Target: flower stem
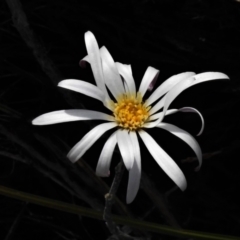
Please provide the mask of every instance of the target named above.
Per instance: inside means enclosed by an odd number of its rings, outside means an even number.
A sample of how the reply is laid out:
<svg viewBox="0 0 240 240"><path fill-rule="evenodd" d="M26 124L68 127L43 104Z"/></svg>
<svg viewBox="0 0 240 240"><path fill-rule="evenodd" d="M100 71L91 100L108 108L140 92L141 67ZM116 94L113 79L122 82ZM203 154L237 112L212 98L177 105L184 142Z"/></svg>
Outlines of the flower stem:
<svg viewBox="0 0 240 240"><path fill-rule="evenodd" d="M113 221L111 212L113 204L114 204L115 200L115 195L117 191L123 175L125 168L122 161L116 166L115 171L115 176L108 194L105 195L105 206L103 216L103 218L106 222L106 224L109 230L112 234L117 235L119 234L119 230L118 229Z"/></svg>

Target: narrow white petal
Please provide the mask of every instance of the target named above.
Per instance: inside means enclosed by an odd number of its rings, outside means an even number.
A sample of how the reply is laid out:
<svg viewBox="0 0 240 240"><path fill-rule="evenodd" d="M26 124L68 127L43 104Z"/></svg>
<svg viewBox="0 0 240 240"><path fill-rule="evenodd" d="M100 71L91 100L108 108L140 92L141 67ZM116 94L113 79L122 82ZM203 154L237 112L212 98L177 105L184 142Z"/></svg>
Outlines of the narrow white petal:
<svg viewBox="0 0 240 240"><path fill-rule="evenodd" d="M90 65L90 61L88 55L86 56L82 59L81 59L79 63L80 67L85 68L86 67L86 63L87 61Z"/></svg>
<svg viewBox="0 0 240 240"><path fill-rule="evenodd" d="M156 142L149 134L142 130L138 132L144 143L153 157L166 174L172 179L179 188L183 191L186 189L187 185L186 179L180 168L178 166L173 160Z"/></svg>
<svg viewBox="0 0 240 240"><path fill-rule="evenodd" d="M135 84L131 71L131 67L128 67L131 65L126 65L118 62L114 63L116 64L119 74L123 77L127 85L129 92L129 93L136 94L136 88Z"/></svg>
<svg viewBox="0 0 240 240"><path fill-rule="evenodd" d="M215 80L224 79L228 79L230 78L226 75L222 73L216 72L207 72L199 74L193 76L189 78L184 81L182 81L176 85L167 93L165 102L164 103L164 108L163 110L165 116L165 113L171 103L181 92L190 87L194 85L198 84L202 82Z"/></svg>
<svg viewBox="0 0 240 240"><path fill-rule="evenodd" d="M155 114L151 116L150 115L149 122L145 123L143 127L146 128L153 128L157 126L161 121L163 117L163 112L160 112ZM174 113L178 112L178 109L170 109L169 111L168 109L165 115L170 115Z"/></svg>
<svg viewBox="0 0 240 240"><path fill-rule="evenodd" d="M106 48L106 47L103 46L100 50L101 57L102 61L102 65L103 69L104 79L107 86L113 95L116 99L122 94L125 93L124 86L123 88L123 83L116 66L114 62L112 57Z"/></svg>
<svg viewBox="0 0 240 240"><path fill-rule="evenodd" d="M201 120L201 128L197 136L201 135L204 129L205 123L204 124L204 119L200 112L196 109L191 107L182 107L184 108L176 109L171 109L167 110L165 115L170 115L179 112L192 112L196 113L200 116ZM160 123L163 118L163 112L160 112L155 114L151 116L150 115L149 122L145 123L144 126L146 128L151 128L155 127Z"/></svg>
<svg viewBox="0 0 240 240"><path fill-rule="evenodd" d="M107 177L110 175L110 171L109 170L112 157L117 141L116 134L116 132L114 132L108 139L105 144L100 155L97 166L96 171L96 175L99 176L103 177Z"/></svg>
<svg viewBox="0 0 240 240"><path fill-rule="evenodd" d="M105 98L104 93L97 87L92 84L89 83L81 80L67 79L68 80L64 80L58 83L58 86L64 88L78 92L86 95L104 102Z"/></svg>
<svg viewBox="0 0 240 240"><path fill-rule="evenodd" d="M166 95L163 97L150 109L149 114L151 115L155 113L162 108L163 108L165 100L166 100Z"/></svg>
<svg viewBox="0 0 240 240"><path fill-rule="evenodd" d="M168 131L174 135L181 139L189 145L195 153L198 159L199 163L199 165L196 170L199 170L202 164L202 154L201 149L199 145L195 139L187 132L182 129L179 128L174 125L161 122L163 123L158 124L157 127L164 129Z"/></svg>
<svg viewBox="0 0 240 240"><path fill-rule="evenodd" d="M141 157L139 144L136 132L132 131L129 134L132 144L134 154L134 158L136 159L138 165L141 164ZM140 168L141 170L141 165Z"/></svg>
<svg viewBox="0 0 240 240"><path fill-rule="evenodd" d="M128 65L127 66L131 75L134 75L132 73L132 69L130 64Z"/></svg>
<svg viewBox="0 0 240 240"><path fill-rule="evenodd" d="M160 112L155 114L151 116L150 115L149 121L151 121L161 118L163 114L163 112ZM179 111L178 109L169 109L168 111L167 109L166 115L170 115Z"/></svg>
<svg viewBox="0 0 240 240"><path fill-rule="evenodd" d="M190 86L194 80L194 76L192 76L187 79L180 82L173 87L164 97L165 98L163 112L163 118L166 112L166 111L171 103L179 94Z"/></svg>
<svg viewBox="0 0 240 240"><path fill-rule="evenodd" d="M130 93L131 92L128 85L127 85L126 81L123 82L124 88L126 93Z"/></svg>
<svg viewBox="0 0 240 240"><path fill-rule="evenodd" d="M134 162L132 167L129 171L129 175L127 191L127 196L126 200L127 204L131 203L135 198L139 189L141 176L141 157L139 143L137 137L136 132L130 132L129 135L131 140L134 153Z"/></svg>
<svg viewBox="0 0 240 240"><path fill-rule="evenodd" d="M201 128L198 134L196 135L199 136L202 134L202 133L204 129L205 124L204 119L202 115L197 109L190 107L184 107L182 108L177 110L177 112L193 112L198 114L201 120Z"/></svg>
<svg viewBox="0 0 240 240"><path fill-rule="evenodd" d="M149 112L151 115L158 111L159 110L164 106L164 113L162 117L163 118L166 112L166 111L171 103L181 92L190 87L199 83L206 81L222 79L229 79L228 76L222 73L218 73L206 72L208 73L203 73L192 76L186 79L181 81L177 84L159 101L151 108ZM161 119L158 121L160 122L163 120Z"/></svg>
<svg viewBox="0 0 240 240"><path fill-rule="evenodd" d="M118 125L114 122L110 122L112 123L104 123L97 126L91 130L74 146L70 151L67 156L71 162L75 162L80 158L83 156L83 155L105 132L117 126Z"/></svg>
<svg viewBox="0 0 240 240"><path fill-rule="evenodd" d="M128 185L127 189L127 193L126 200L127 204L130 204L135 198L139 189L141 176L141 166L139 166L135 158L134 161L132 168L129 171Z"/></svg>
<svg viewBox="0 0 240 240"><path fill-rule="evenodd" d="M183 73L182 73L172 76L162 83L152 94L146 101L146 105L148 106L157 100L170 90L172 87L181 81L190 77L196 74L193 72L185 72Z"/></svg>
<svg viewBox="0 0 240 240"><path fill-rule="evenodd" d="M153 89L157 81L157 78L153 78L155 79L149 84L151 85L149 85L147 90L151 92Z"/></svg>
<svg viewBox="0 0 240 240"><path fill-rule="evenodd" d="M155 81L156 78L158 78L159 72L160 71L152 67L148 67L143 77L142 81L140 85L138 93L139 92L140 92L142 96L143 97L148 89L150 84L151 84L152 81Z"/></svg>
<svg viewBox="0 0 240 240"><path fill-rule="evenodd" d="M104 113L95 111L78 109L72 109L70 110L63 110L55 111L41 115L34 119L32 122L33 125L47 125L60 123L67 122L85 120L99 120L114 121L114 117L110 115L108 115Z"/></svg>
<svg viewBox="0 0 240 240"><path fill-rule="evenodd" d="M88 61L90 62L92 70L97 86L101 89L105 96L108 96L104 81L103 72L101 62L99 47L94 35L89 31L85 33L85 42L88 54Z"/></svg>
<svg viewBox="0 0 240 240"><path fill-rule="evenodd" d="M226 74L218 72L203 72L205 73L201 73L194 76L195 81L193 82L191 86L207 81L217 80L224 79L229 79L229 78Z"/></svg>
<svg viewBox="0 0 240 240"><path fill-rule="evenodd" d="M132 147L132 144L128 133L127 130L125 130L119 129L117 132L117 140L120 152L124 163L128 171L129 170L132 168L134 160L134 155Z"/></svg>

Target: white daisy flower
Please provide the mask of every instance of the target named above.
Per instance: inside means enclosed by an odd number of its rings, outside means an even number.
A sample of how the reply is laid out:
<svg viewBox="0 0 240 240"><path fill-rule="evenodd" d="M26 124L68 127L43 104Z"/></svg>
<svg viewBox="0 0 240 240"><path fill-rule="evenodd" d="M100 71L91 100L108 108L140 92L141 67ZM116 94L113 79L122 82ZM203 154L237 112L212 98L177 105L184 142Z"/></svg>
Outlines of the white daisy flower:
<svg viewBox="0 0 240 240"><path fill-rule="evenodd" d="M204 121L202 115L194 108L186 107L179 109L168 109L173 100L183 91L188 88L199 83L212 80L223 79L229 79L227 75L217 72L209 72L198 74L191 72L187 72L172 76L168 79L153 92L148 99L143 100L146 92L149 88L153 88L153 82L155 82L160 71L152 67L148 67L144 75L138 90L136 90L136 86L132 74L131 66L122 64L114 61L108 50L103 46L100 50L94 35L90 32L85 32L85 41L88 55L82 59L81 64L86 61L90 63L94 77L96 82L96 86L81 80L69 79L61 81L57 86L81 93L101 101L105 107L112 111L112 115L96 111L77 109L56 111L44 114L34 119L31 124L38 125L44 125L83 120L105 120L107 123L100 124L88 132L70 151L67 156L73 163L80 159L89 148L106 132L111 129L116 128L116 130L107 140L103 148L99 158L96 170L96 175L104 177L109 175L109 169L114 149L117 144L118 146L124 163L129 172L129 176L127 192L127 203L131 203L134 199L139 189L141 174L141 157L138 139L140 137L152 156L163 170L175 183L181 190L185 190L187 185L185 177L183 173L174 161L145 130L154 127L165 129L185 142L190 146L197 156L199 163L198 170L201 166L202 162L202 154L198 143L189 133L171 124L163 122L164 116L180 112L194 112L198 114L202 121L202 127L198 135L202 133L204 126ZM114 99L109 96L108 91L110 91Z"/></svg>

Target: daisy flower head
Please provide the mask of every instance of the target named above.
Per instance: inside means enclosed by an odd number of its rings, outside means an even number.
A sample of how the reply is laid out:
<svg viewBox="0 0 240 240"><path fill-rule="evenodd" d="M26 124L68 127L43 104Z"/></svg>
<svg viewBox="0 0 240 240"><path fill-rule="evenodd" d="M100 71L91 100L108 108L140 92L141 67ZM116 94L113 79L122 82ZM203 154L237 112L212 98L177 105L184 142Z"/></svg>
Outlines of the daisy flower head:
<svg viewBox="0 0 240 240"><path fill-rule="evenodd" d="M108 50L104 46L99 49L98 44L93 34L89 31L85 33L85 42L88 55L80 61L80 65L84 66L86 61L90 64L96 84L96 86L85 81L72 79L69 79L59 82L58 86L78 92L101 101L112 113L111 115L96 111L81 109L63 110L51 112L41 115L33 120L31 124L38 125L43 125L54 124L73 121L90 120L104 120L107 122L98 125L89 131L70 151L67 156L71 162L75 162L80 159L89 148L107 131L114 128L116 129L107 140L103 148L99 158L96 170L96 175L104 177L109 176L109 169L114 149L118 145L124 164L129 172L129 176L127 192L127 204L133 201L139 189L141 174L141 157L139 143L139 137L143 142L148 150L157 163L181 190L185 190L187 185L185 177L182 171L174 161L158 144L146 131L149 128L160 128L165 129L185 142L190 146L195 153L199 161L198 170L201 166L202 162L202 155L200 147L196 140L187 132L171 124L163 122L164 116L180 112L193 112L198 114L202 121L202 126L198 136L202 133L204 126L204 121L202 115L196 109L189 107L185 107L178 109L169 109L170 104L184 90L194 85L207 81L221 79L229 79L227 75L217 72L207 72L199 74L192 72L186 72L175 75L169 78L165 81L156 89L153 92L148 99L143 99L148 89L152 89L155 82L159 74L159 70L152 67L148 67L144 75L138 90L137 91L132 72L131 66L114 61ZM111 92L112 96L107 93Z"/></svg>

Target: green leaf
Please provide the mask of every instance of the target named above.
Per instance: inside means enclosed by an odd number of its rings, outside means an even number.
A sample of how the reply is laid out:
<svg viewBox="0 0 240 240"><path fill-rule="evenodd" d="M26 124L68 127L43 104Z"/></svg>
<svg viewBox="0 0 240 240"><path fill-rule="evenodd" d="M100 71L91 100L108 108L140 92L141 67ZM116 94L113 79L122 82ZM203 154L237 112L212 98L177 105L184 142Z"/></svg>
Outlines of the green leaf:
<svg viewBox="0 0 240 240"><path fill-rule="evenodd" d="M113 221L118 224L131 226L132 227L153 232L161 233L161 234L173 236L185 238L203 239L210 240L240 240L240 237L238 237L223 235L214 234L203 232L199 232L180 229L175 229L171 227L153 223L151 222L147 222L134 219L128 217L124 217L115 215L111 215L113 216ZM35 204L46 207L70 213L77 214L87 217L97 219L103 220L102 217L103 213L102 212L86 208L75 205L62 202L30 194L19 191L2 186L0 186L0 194L4 195L8 197Z"/></svg>

